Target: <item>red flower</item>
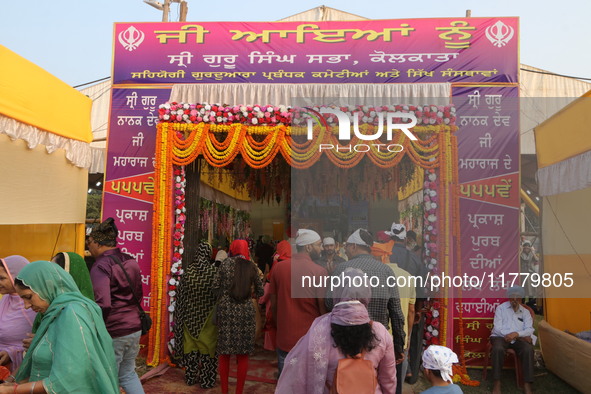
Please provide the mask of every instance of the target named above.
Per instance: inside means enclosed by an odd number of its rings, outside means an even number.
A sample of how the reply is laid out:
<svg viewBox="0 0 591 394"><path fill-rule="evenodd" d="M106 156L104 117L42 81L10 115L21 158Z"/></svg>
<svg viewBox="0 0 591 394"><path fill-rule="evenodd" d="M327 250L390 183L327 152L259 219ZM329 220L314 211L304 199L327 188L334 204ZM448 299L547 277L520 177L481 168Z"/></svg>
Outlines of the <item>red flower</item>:
<svg viewBox="0 0 591 394"><path fill-rule="evenodd" d="M440 309L440 303L438 301L434 301L432 305L432 308L438 310Z"/></svg>
<svg viewBox="0 0 591 394"><path fill-rule="evenodd" d="M176 240L173 242L174 246L180 246L180 241Z"/></svg>
<svg viewBox="0 0 591 394"><path fill-rule="evenodd" d="M432 337L431 340L431 344L435 345L439 345L440 342L438 337Z"/></svg>

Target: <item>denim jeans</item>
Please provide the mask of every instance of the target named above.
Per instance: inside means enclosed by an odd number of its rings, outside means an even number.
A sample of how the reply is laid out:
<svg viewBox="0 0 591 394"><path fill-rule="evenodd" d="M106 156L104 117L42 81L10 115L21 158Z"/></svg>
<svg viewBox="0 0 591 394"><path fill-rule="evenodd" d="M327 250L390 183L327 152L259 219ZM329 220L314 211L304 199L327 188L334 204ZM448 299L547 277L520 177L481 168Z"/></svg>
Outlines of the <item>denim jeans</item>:
<svg viewBox="0 0 591 394"><path fill-rule="evenodd" d="M278 348L275 350L277 351L278 361L278 379L283 369L285 360L288 354L288 352L286 352Z"/></svg>
<svg viewBox="0 0 591 394"><path fill-rule="evenodd" d="M144 394L143 388L135 369L136 367L135 361L139 351L139 343L141 334L141 330L136 332L122 337L113 338L113 345L115 354L115 358L118 369L119 385L125 390L127 394Z"/></svg>

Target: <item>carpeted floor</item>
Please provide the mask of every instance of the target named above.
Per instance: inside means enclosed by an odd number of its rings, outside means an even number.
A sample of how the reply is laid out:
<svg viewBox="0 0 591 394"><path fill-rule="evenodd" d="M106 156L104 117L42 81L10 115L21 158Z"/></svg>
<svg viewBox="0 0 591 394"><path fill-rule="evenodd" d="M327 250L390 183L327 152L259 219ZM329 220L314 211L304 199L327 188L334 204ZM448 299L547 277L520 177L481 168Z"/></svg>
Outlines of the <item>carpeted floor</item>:
<svg viewBox="0 0 591 394"><path fill-rule="evenodd" d="M245 386L244 393L248 393L265 394L274 393L276 385L276 380L275 378L277 370L276 353L257 347L255 353L249 360L249 367ZM147 394L195 393L220 393L219 377L217 387L210 389L201 389L199 385L187 386L184 380L184 371L179 368L169 368L163 375L151 378L143 383L144 390ZM236 365L233 359L231 363L229 385L230 393L235 392L236 378Z"/></svg>

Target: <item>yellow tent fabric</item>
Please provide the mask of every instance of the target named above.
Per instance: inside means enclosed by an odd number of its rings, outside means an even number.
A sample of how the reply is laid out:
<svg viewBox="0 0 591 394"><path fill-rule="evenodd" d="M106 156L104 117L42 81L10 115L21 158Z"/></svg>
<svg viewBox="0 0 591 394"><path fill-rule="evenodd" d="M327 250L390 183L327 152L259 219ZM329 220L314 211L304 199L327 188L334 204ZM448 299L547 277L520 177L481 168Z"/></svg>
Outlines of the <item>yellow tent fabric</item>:
<svg viewBox="0 0 591 394"><path fill-rule="evenodd" d="M536 148L538 163L538 168L543 168L591 150L591 139L588 134L588 127L591 123L591 90L584 95L544 122L535 128Z"/></svg>
<svg viewBox="0 0 591 394"><path fill-rule="evenodd" d="M90 116L92 100L41 68L1 45L0 46L0 113L8 117L60 136L89 143L93 140L90 124Z"/></svg>

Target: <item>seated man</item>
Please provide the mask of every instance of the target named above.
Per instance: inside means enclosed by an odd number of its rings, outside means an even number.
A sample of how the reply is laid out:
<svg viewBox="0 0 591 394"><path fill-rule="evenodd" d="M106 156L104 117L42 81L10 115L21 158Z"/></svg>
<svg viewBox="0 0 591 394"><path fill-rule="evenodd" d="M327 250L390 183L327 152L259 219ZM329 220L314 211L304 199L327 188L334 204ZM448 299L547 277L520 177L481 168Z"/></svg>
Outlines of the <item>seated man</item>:
<svg viewBox="0 0 591 394"><path fill-rule="evenodd" d="M515 286L508 289L507 294L509 300L498 306L495 312L494 321L494 326L492 331L490 340L492 345L492 368L494 384L493 389L493 394L497 394L501 393L500 378L505 356L505 351L510 348L514 349L522 365L525 388L525 394L532 393L531 384L533 382L534 356L532 341L532 336L534 331L532 318L528 309L521 305L521 301L524 296L525 292L523 288L519 286Z"/></svg>

